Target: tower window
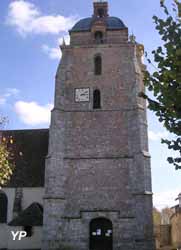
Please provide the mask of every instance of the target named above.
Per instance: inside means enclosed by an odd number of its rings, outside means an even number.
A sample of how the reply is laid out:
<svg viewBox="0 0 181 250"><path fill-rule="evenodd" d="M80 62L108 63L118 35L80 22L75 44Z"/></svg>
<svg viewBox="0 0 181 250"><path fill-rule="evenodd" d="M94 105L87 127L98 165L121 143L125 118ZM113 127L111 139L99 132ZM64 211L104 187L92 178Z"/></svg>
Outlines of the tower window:
<svg viewBox="0 0 181 250"><path fill-rule="evenodd" d="M95 40L97 44L99 44L103 43L103 33L100 31L96 31L95 34Z"/></svg>
<svg viewBox="0 0 181 250"><path fill-rule="evenodd" d="M6 223L7 221L7 216L8 200L6 194L2 192L0 192L0 223Z"/></svg>
<svg viewBox="0 0 181 250"><path fill-rule="evenodd" d="M98 17L102 18L103 16L104 18L104 9L103 8L99 8L97 12L98 12Z"/></svg>
<svg viewBox="0 0 181 250"><path fill-rule="evenodd" d="M100 109L101 107L101 95L100 90L96 89L95 91L94 89L93 96L93 108L96 109Z"/></svg>
<svg viewBox="0 0 181 250"><path fill-rule="evenodd" d="M102 73L102 59L100 55L99 55L97 56L96 56L94 60L95 68L95 75L101 75Z"/></svg>

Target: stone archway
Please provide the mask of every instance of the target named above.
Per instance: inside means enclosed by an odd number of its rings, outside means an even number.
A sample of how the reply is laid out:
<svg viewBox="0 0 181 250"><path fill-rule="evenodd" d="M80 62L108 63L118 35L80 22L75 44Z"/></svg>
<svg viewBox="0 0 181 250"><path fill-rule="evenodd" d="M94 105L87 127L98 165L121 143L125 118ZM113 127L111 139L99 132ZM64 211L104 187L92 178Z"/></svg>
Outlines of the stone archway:
<svg viewBox="0 0 181 250"><path fill-rule="evenodd" d="M90 250L112 250L113 248L113 228L112 223L109 219L103 218L94 218L90 223Z"/></svg>

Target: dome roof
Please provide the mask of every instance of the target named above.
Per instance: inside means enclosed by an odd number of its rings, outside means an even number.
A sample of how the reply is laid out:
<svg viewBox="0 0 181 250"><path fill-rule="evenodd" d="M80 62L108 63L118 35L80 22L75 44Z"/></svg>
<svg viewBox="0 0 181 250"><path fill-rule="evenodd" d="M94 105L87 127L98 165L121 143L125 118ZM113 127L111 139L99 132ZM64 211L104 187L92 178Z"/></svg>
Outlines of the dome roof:
<svg viewBox="0 0 181 250"><path fill-rule="evenodd" d="M77 32L90 31L91 29L92 22L96 19L92 18L86 18L84 19L83 19L77 22L70 31L71 32ZM107 17L106 20L107 30L118 30L126 28L126 27L123 22L119 18L115 17Z"/></svg>

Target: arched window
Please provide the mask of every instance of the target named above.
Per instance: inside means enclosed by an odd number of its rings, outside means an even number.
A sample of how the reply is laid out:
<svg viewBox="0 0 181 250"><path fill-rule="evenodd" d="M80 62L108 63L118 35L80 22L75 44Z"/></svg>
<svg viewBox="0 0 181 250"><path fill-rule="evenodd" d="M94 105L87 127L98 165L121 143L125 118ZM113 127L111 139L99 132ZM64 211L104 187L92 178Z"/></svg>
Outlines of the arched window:
<svg viewBox="0 0 181 250"><path fill-rule="evenodd" d="M7 214L8 204L8 200L6 194L2 192L0 192L0 223L6 223L7 221Z"/></svg>
<svg viewBox="0 0 181 250"><path fill-rule="evenodd" d="M100 90L96 89L95 91L94 89L93 96L93 108L96 109L100 109L101 107L101 95Z"/></svg>
<svg viewBox="0 0 181 250"><path fill-rule="evenodd" d="M95 40L97 44L99 44L103 43L103 33L100 31L96 31L95 34Z"/></svg>
<svg viewBox="0 0 181 250"><path fill-rule="evenodd" d="M102 73L102 59L100 55L99 55L95 57L94 62L95 71L95 75L101 75Z"/></svg>
<svg viewBox="0 0 181 250"><path fill-rule="evenodd" d="M98 17L102 18L103 16L104 18L104 9L103 8L99 8L97 12L98 12Z"/></svg>
<svg viewBox="0 0 181 250"><path fill-rule="evenodd" d="M90 223L90 250L97 250L95 249L103 250L107 249L108 250L112 250L113 248L113 228L112 223L109 219L103 218L95 218L97 219L93 219Z"/></svg>

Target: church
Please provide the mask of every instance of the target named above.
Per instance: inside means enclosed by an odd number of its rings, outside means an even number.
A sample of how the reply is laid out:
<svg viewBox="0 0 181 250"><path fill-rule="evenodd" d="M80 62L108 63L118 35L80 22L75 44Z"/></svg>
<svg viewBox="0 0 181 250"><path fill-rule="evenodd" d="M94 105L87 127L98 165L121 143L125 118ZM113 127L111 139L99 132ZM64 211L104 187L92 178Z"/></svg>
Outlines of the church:
<svg viewBox="0 0 181 250"><path fill-rule="evenodd" d="M14 153L16 167L10 182L0 192L0 249L82 250L154 250L153 226L152 217L152 198L150 156L148 150L146 106L146 101L139 97L139 93L144 91L143 74L145 67L142 60L144 49L143 45L136 42L134 36L129 37L127 28L123 21L118 18L109 15L108 1L93 1L93 15L76 23L69 32L70 38L70 44L66 46L65 42L61 45L62 57L56 74L54 107L51 116L51 124L49 129L33 130L4 131L4 136L12 136L15 143L10 148ZM20 241L13 241L11 231L18 231L23 230L27 232L27 236Z"/></svg>

